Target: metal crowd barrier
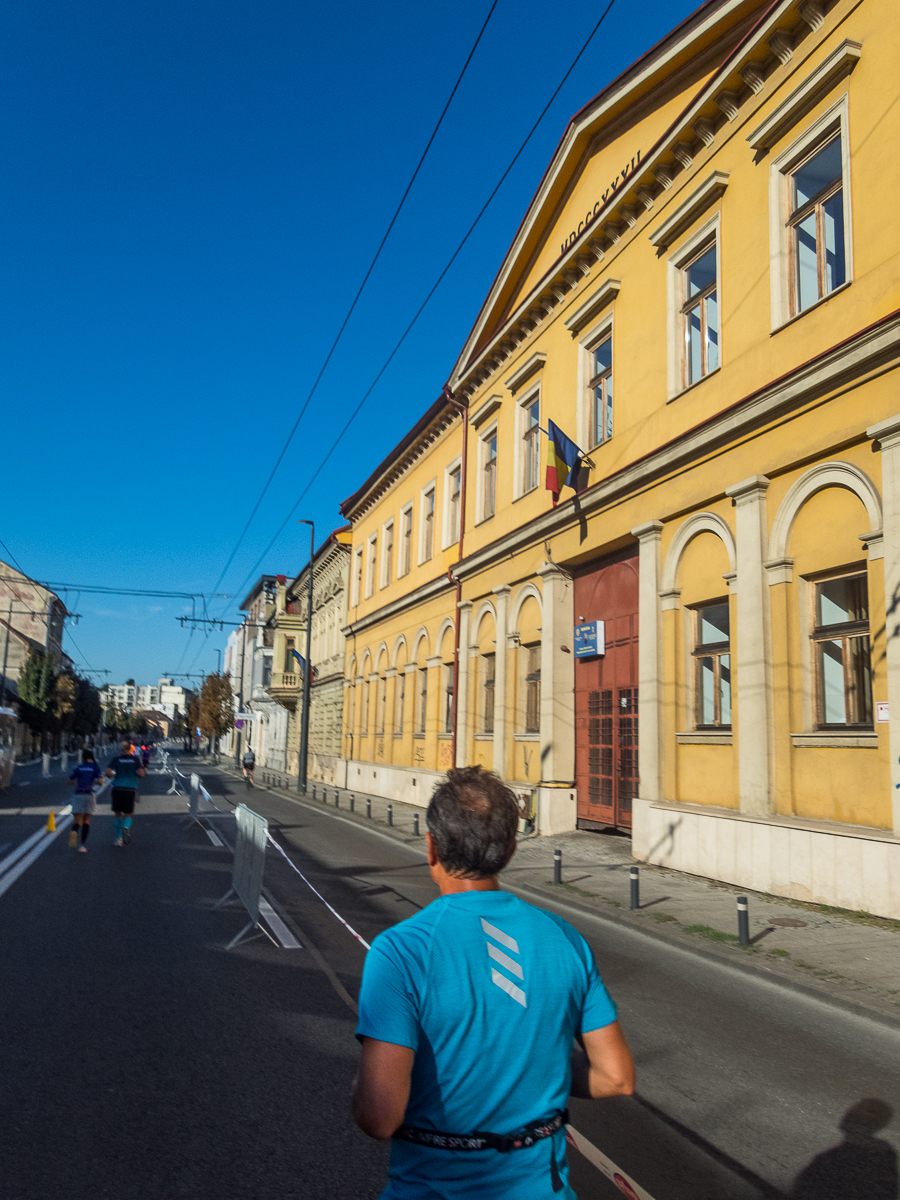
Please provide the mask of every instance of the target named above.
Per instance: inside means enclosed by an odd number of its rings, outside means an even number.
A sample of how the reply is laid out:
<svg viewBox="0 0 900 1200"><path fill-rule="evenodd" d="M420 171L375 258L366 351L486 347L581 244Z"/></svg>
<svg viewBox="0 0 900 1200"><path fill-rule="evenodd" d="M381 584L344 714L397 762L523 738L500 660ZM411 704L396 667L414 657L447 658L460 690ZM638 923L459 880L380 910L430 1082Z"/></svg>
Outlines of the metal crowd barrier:
<svg viewBox="0 0 900 1200"><path fill-rule="evenodd" d="M231 888L214 907L219 907L234 895L242 902L251 920L232 940L225 949L232 949L253 929L270 936L260 924L260 907L268 830L268 821L241 803L234 812L236 828Z"/></svg>

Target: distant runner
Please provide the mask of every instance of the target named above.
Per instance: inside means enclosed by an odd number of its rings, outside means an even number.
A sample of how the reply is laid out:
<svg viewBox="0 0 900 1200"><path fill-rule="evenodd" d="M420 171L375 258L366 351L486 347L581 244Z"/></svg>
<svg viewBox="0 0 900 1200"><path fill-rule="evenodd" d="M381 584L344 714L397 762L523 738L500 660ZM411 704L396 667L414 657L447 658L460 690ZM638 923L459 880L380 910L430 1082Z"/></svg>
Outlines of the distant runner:
<svg viewBox="0 0 900 1200"><path fill-rule="evenodd" d="M147 769L152 751L151 745L146 744L142 744L141 749L141 754L142 764L145 770Z"/></svg>
<svg viewBox="0 0 900 1200"><path fill-rule="evenodd" d="M136 799L137 779L146 773L139 756L135 754L128 740L122 742L120 754L111 761L107 774L113 780L111 806L115 816L115 845L120 846L131 841L131 829Z"/></svg>
<svg viewBox="0 0 900 1200"><path fill-rule="evenodd" d="M102 777L102 772L95 760L92 750L87 749L83 750L83 761L73 769L69 777L76 787L72 806L73 824L69 839L69 848L75 848L77 844L79 826L81 830L81 840L80 853L86 853L85 843L89 835L91 817L96 811L96 802L93 791L94 783Z"/></svg>
<svg viewBox="0 0 900 1200"><path fill-rule="evenodd" d="M249 745L242 758L242 763L243 773L249 787L253 787L253 780L255 764L255 754Z"/></svg>

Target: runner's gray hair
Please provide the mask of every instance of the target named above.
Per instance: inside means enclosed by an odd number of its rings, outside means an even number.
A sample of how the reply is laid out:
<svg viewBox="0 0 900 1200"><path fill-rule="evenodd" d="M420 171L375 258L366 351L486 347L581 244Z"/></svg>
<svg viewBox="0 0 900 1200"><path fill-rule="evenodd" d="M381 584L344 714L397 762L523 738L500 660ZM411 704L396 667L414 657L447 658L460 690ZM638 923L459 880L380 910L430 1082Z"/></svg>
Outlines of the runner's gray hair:
<svg viewBox="0 0 900 1200"><path fill-rule="evenodd" d="M498 776L478 766L450 770L444 782L438 786L427 808L426 822L433 839L438 859L448 873L468 879L488 878L498 873L508 862L514 848L519 812L518 804L512 792Z"/></svg>

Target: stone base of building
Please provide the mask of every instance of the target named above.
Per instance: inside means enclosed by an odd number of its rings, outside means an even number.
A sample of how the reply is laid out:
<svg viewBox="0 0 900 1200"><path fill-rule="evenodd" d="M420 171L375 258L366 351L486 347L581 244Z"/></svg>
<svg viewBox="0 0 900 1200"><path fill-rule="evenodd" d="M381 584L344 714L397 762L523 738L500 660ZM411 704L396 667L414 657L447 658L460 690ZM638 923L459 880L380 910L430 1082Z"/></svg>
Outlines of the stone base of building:
<svg viewBox="0 0 900 1200"><path fill-rule="evenodd" d="M308 775L311 780L335 787L345 787L346 760L335 755L320 754L311 752L309 756Z"/></svg>
<svg viewBox="0 0 900 1200"><path fill-rule="evenodd" d="M862 827L838 827L827 822L781 817L753 817L731 810L635 799L633 803L633 855L639 860L769 894L900 919L900 839L892 834Z"/></svg>
<svg viewBox="0 0 900 1200"><path fill-rule="evenodd" d="M335 785L408 804L426 807L436 786L444 779L444 772L352 760L337 759Z"/></svg>

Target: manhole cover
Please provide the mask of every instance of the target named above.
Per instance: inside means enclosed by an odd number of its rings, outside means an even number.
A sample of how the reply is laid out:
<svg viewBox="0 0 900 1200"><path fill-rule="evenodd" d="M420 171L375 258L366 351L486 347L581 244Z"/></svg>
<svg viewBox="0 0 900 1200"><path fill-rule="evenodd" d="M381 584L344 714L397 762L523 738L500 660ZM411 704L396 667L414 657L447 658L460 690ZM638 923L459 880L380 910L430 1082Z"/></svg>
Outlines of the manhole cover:
<svg viewBox="0 0 900 1200"><path fill-rule="evenodd" d="M785 917L770 919L769 924L773 926L798 928L807 926L807 922L794 918Z"/></svg>

